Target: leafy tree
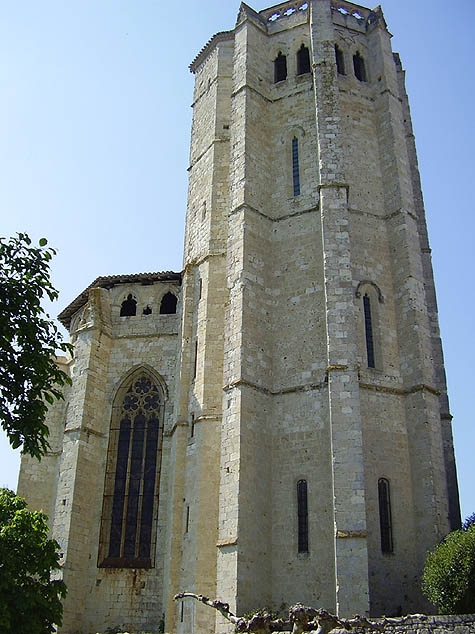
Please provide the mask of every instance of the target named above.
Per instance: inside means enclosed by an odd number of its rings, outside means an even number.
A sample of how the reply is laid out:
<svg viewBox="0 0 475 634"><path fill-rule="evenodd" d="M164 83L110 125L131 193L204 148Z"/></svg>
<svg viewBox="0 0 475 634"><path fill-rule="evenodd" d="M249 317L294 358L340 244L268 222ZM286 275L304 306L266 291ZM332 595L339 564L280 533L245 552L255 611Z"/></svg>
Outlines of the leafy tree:
<svg viewBox="0 0 475 634"><path fill-rule="evenodd" d="M70 379L55 363L54 358L57 349L64 352L71 347L62 341L61 333L42 308L41 303L42 299L56 300L59 294L50 282L50 262L55 252L43 237L39 242L39 246L33 246L28 234L20 233L10 239L0 238L0 422L13 448L24 447L22 451L38 458L48 449L48 429L45 423L47 405L62 397L62 388Z"/></svg>
<svg viewBox="0 0 475 634"><path fill-rule="evenodd" d="M441 614L466 614L475 613L475 524L468 518L464 523L464 529L453 531L427 556L422 579L422 590L431 603L435 604Z"/></svg>
<svg viewBox="0 0 475 634"><path fill-rule="evenodd" d="M58 543L48 538L47 518L43 513L30 511L26 507L26 501L7 489L0 489L0 631L18 634L46 634L55 631L53 624L61 625L63 607L60 599L66 597L66 586L62 580L51 580L51 573L59 568Z"/></svg>

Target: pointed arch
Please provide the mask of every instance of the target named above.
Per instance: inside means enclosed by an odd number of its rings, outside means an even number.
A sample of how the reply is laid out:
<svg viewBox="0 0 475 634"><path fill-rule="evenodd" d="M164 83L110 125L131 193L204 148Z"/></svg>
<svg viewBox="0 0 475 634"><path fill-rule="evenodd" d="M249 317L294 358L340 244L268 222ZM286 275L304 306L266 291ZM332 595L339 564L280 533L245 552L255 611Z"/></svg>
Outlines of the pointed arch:
<svg viewBox="0 0 475 634"><path fill-rule="evenodd" d="M361 325L364 344L362 344L362 353L363 359L366 358L366 367L373 369L381 369L382 365L381 332L381 319L379 305L384 303L384 297L378 285L370 280L363 280L358 285L355 292L355 296L361 300L360 308L361 312Z"/></svg>
<svg viewBox="0 0 475 634"><path fill-rule="evenodd" d="M353 56L353 64L355 77L361 82L366 82L367 80L366 66L365 61L359 50Z"/></svg>
<svg viewBox="0 0 475 634"><path fill-rule="evenodd" d="M274 83L278 83L278 82L286 80L287 76L287 59L285 55L280 50L277 56L274 61Z"/></svg>
<svg viewBox="0 0 475 634"><path fill-rule="evenodd" d="M309 49L303 42L297 52L297 75L301 75L310 73L311 68L310 61L310 54Z"/></svg>
<svg viewBox="0 0 475 634"><path fill-rule="evenodd" d="M160 314L176 314L177 304L177 296L170 292L167 292L162 298L160 306Z"/></svg>
<svg viewBox="0 0 475 634"><path fill-rule="evenodd" d="M160 473L164 405L167 391L163 379L148 366L139 366L129 371L117 389L113 404L108 445L99 551L99 566L122 568L153 568Z"/></svg>
<svg viewBox="0 0 475 634"><path fill-rule="evenodd" d="M120 316L136 316L137 308L137 301L131 293L121 302Z"/></svg>

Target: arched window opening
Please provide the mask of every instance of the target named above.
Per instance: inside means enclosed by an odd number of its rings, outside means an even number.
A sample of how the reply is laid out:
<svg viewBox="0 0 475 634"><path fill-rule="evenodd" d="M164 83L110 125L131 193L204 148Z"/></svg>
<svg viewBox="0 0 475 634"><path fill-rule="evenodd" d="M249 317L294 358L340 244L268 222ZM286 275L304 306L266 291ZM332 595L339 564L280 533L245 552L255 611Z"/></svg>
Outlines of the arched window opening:
<svg viewBox="0 0 475 634"><path fill-rule="evenodd" d="M297 137L292 138L292 166L293 188L293 196L300 196L300 184L299 161L299 145Z"/></svg>
<svg viewBox="0 0 475 634"><path fill-rule="evenodd" d="M137 302L130 293L127 298L123 301L121 305L120 316L135 316L137 309Z"/></svg>
<svg viewBox="0 0 475 634"><path fill-rule="evenodd" d="M308 511L307 488L307 480L299 480L297 483L297 500L298 522L298 553L306 553L309 551L308 544Z"/></svg>
<svg viewBox="0 0 475 634"><path fill-rule="evenodd" d="M297 53L297 75L300 75L310 73L310 57L309 50L303 43Z"/></svg>
<svg viewBox="0 0 475 634"><path fill-rule="evenodd" d="M380 527L381 549L382 553L392 553L393 551L392 523L390 493L390 485L388 480L384 478L378 479L378 493L379 509Z"/></svg>
<svg viewBox="0 0 475 634"><path fill-rule="evenodd" d="M366 72L365 63L363 58L358 51L353 57L354 73L357 79L362 82L366 82L367 80Z"/></svg>
<svg viewBox="0 0 475 634"><path fill-rule="evenodd" d="M121 397L115 407L110 430L101 531L100 558L99 566L124 568L122 567L147 568L152 567L152 546L157 503L160 460L160 408L161 404L160 391L156 382L145 371L135 376L125 393L121 391Z"/></svg>
<svg viewBox="0 0 475 634"><path fill-rule="evenodd" d="M276 83L285 80L287 77L287 64L286 57L280 50L277 57L274 61L274 83Z"/></svg>
<svg viewBox="0 0 475 634"><path fill-rule="evenodd" d="M375 368L375 356L374 343L373 328L371 308L371 303L369 295L365 294L363 297L364 321L365 329L365 335L367 358L367 364L369 368Z"/></svg>
<svg viewBox="0 0 475 634"><path fill-rule="evenodd" d="M148 304L143 310L143 315L148 315L152 314L152 310L150 306Z"/></svg>
<svg viewBox="0 0 475 634"><path fill-rule="evenodd" d="M161 301L160 308L160 314L176 314L177 301L177 297L171 292L167 292L163 297Z"/></svg>
<svg viewBox="0 0 475 634"><path fill-rule="evenodd" d="M345 75L345 68L343 51L340 49L338 45L335 45L335 55L337 70L338 74Z"/></svg>

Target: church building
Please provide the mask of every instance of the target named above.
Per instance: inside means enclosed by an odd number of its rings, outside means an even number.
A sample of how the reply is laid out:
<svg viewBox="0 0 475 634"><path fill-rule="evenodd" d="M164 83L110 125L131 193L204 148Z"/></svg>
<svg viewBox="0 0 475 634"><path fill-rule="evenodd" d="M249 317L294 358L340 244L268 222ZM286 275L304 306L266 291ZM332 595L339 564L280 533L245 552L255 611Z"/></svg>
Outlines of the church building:
<svg viewBox="0 0 475 634"><path fill-rule="evenodd" d="M344 617L355 614L392 615L431 610L420 593L420 577L427 551L460 523L455 463L430 251L404 74L380 6L372 10L344 0L295 0L257 12L242 2L234 29L214 34L189 66L195 78L183 271L100 276L59 315L74 344L73 358L60 360L73 382L49 413L50 451L40 462L23 457L18 491L35 508L44 509L62 553L62 575L69 589L64 605L63 634L89 634L114 628L132 632L201 634L227 630L218 613L190 599L174 602L174 594L188 590L227 602L236 615L267 606L278 612L297 602L325 609Z"/></svg>

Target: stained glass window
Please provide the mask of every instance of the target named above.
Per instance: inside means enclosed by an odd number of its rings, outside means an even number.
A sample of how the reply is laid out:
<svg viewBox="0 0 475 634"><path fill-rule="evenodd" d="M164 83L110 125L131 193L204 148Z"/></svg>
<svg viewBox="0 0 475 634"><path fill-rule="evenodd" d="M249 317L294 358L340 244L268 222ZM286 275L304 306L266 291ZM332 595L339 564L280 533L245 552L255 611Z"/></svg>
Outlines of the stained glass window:
<svg viewBox="0 0 475 634"><path fill-rule="evenodd" d="M156 515L160 441L160 392L156 383L146 372L135 376L125 393L122 392L111 425L108 454L101 537L101 565L115 567L152 567L152 543L154 531L154 519Z"/></svg>

